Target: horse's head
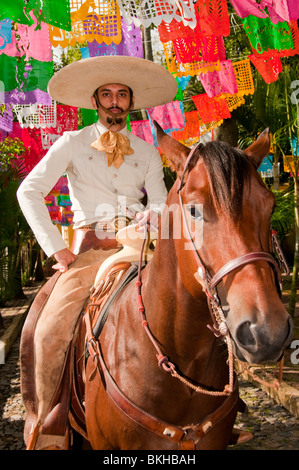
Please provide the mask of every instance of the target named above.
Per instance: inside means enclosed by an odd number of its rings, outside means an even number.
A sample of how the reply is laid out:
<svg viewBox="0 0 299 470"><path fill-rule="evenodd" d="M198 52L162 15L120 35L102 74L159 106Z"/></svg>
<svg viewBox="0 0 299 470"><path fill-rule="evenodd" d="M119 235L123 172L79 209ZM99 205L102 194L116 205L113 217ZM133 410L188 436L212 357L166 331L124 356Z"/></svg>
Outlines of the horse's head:
<svg viewBox="0 0 299 470"><path fill-rule="evenodd" d="M171 225L182 227L181 237L177 237L174 241L182 281L189 292L194 296L202 296L202 287L219 299L234 346L235 353L239 359L254 363L260 363L266 361L277 361L291 340L292 330L292 322L281 301L277 286L277 266L272 255L273 251L270 228L270 222L275 203L273 193L266 188L258 174L257 170L263 158L268 155L270 143L268 130L264 131L255 142L245 151L233 148L223 142L212 142L198 146L190 160L190 149L168 136L157 125L157 132L160 149L167 157L171 166L177 173L178 178L168 196L167 206L178 206L178 210L173 212Z"/></svg>

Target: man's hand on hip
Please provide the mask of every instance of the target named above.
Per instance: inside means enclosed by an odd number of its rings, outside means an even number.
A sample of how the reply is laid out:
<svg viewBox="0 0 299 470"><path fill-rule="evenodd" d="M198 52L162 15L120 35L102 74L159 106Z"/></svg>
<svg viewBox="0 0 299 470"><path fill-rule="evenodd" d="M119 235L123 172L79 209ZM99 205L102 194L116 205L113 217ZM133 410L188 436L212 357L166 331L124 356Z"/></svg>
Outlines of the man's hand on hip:
<svg viewBox="0 0 299 470"><path fill-rule="evenodd" d="M56 270L58 270L63 273L67 271L70 264L74 262L77 258L77 256L70 251L70 250L66 248L54 253L54 257L57 262L57 264L53 265L52 268Z"/></svg>

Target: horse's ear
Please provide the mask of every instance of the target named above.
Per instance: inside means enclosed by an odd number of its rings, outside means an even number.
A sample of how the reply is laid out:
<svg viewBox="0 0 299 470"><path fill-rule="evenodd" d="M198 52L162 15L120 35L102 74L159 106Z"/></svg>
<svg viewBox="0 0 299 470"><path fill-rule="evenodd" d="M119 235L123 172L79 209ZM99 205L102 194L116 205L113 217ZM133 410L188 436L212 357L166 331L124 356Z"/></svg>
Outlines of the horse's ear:
<svg viewBox="0 0 299 470"><path fill-rule="evenodd" d="M269 155L270 145L270 141L269 128L267 128L259 135L256 141L252 144L245 150L244 151L248 157L252 160L257 168L259 167L262 162L263 158Z"/></svg>
<svg viewBox="0 0 299 470"><path fill-rule="evenodd" d="M183 171L185 163L189 153L190 153L190 149L166 134L158 123L155 120L154 122L157 132L157 137L160 150L164 153L168 160L171 168L173 170L180 176Z"/></svg>

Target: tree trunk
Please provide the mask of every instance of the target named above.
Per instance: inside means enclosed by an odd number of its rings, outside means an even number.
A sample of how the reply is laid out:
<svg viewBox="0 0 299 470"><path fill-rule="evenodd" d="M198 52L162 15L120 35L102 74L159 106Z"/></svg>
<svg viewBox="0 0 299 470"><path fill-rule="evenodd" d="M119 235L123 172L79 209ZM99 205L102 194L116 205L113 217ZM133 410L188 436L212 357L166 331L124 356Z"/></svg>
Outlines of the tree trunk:
<svg viewBox="0 0 299 470"><path fill-rule="evenodd" d="M40 282L44 280L45 278L45 276L42 264L41 255L41 250L38 244L35 244L34 249L33 247L35 261L34 266L34 272L33 270L34 279L35 281Z"/></svg>
<svg viewBox="0 0 299 470"><path fill-rule="evenodd" d="M214 140L227 142L228 143L233 147L237 147L238 145L238 128L234 119L235 118L231 118L229 119L225 119L222 124L213 131L214 139Z"/></svg>
<svg viewBox="0 0 299 470"><path fill-rule="evenodd" d="M291 289L290 299L289 304L289 314L294 317L296 304L297 292L298 266L299 268L299 191L298 164L297 151L296 156L292 148L292 143L291 145L291 149L293 157L294 173L293 177L294 183L294 192L295 214L295 247L293 269ZM292 123L288 98L289 98L288 92L289 90L286 77L286 74L284 74L285 93L285 97L287 113L287 118L289 139L291 144L293 138L292 131L293 123ZM298 102L296 106L297 116L295 123L298 124ZM299 142L298 125L297 126L297 142Z"/></svg>
<svg viewBox="0 0 299 470"><path fill-rule="evenodd" d="M144 57L145 59L153 61L153 55L151 37L151 32L150 28L146 28L142 25L141 24L140 28L142 32L143 43Z"/></svg>
<svg viewBox="0 0 299 470"><path fill-rule="evenodd" d="M144 57L145 59L153 61L153 56L151 38L151 32L150 28L145 28L142 24L140 27L142 34L143 47ZM148 118L146 111L147 110L141 110L141 115L143 120L147 120Z"/></svg>
<svg viewBox="0 0 299 470"><path fill-rule="evenodd" d="M280 183L279 172L279 163L274 157L273 166L273 190L279 190Z"/></svg>
<svg viewBox="0 0 299 470"><path fill-rule="evenodd" d="M299 185L298 178L294 176L294 187L295 209L295 222L296 220L295 229L295 247L294 260L292 278L291 291L289 305L289 314L294 317L295 309L296 305L297 291L298 273L299 261Z"/></svg>
<svg viewBox="0 0 299 470"><path fill-rule="evenodd" d="M15 235L14 239L15 241L13 247L9 247L8 251L9 257L9 272L7 284L7 291L9 298L9 300L22 299L26 298L26 294L25 296L22 285L21 266L21 262L19 252L20 254L20 240L17 231L15 231Z"/></svg>

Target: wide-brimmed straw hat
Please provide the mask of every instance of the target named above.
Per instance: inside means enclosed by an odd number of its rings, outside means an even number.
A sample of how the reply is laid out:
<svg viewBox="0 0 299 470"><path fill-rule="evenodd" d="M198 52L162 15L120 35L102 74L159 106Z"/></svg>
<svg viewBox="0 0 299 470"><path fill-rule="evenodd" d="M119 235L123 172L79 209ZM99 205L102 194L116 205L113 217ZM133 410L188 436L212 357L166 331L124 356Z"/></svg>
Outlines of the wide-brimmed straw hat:
<svg viewBox="0 0 299 470"><path fill-rule="evenodd" d="M100 56L91 58L79 60L68 65L59 70L50 80L48 86L48 92L53 99L67 105L82 108L93 109L90 98L94 93L96 89L104 85L111 84L121 84L132 88L135 99L134 109L144 109L168 103L174 99L178 89L175 78L162 66L149 60L128 56Z"/></svg>

